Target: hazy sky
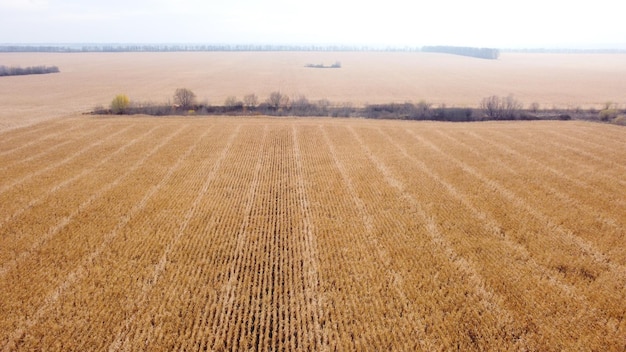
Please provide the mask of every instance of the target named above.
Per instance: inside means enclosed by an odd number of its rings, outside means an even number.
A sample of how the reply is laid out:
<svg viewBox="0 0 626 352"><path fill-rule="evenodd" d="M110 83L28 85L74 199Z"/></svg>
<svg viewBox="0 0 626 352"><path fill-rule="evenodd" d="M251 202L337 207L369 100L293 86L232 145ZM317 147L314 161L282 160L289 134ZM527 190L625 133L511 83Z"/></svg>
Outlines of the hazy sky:
<svg viewBox="0 0 626 352"><path fill-rule="evenodd" d="M624 7L623 0L565 1L541 0L443 0L421 1L388 0L382 1L348 0L321 0L309 1L287 0L152 0L0 0L0 43L173 43L258 43L281 44L353 44L403 46L440 45L455 45L501 47L589 47L593 48L626 47L626 26L623 21Z"/></svg>

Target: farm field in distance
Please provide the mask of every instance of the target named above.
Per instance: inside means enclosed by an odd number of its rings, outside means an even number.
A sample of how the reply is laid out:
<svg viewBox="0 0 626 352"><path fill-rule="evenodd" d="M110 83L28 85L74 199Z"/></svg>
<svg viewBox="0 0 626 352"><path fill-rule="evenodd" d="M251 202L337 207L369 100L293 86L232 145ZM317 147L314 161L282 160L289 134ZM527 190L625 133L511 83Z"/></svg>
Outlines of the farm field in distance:
<svg viewBox="0 0 626 352"><path fill-rule="evenodd" d="M488 60L437 53L344 52L187 52L183 53L0 53L0 65L25 67L41 65L58 66L60 73L19 77L3 77L0 83L0 130L34 123L42 120L91 110L98 105L107 106L117 94L127 94L132 101L163 103L170 101L176 88L189 88L197 95L198 101L220 105L230 96L240 98L253 92L262 101L277 90L291 97L303 95L312 100L327 99L332 103L357 105L414 102L424 101L439 106L477 107L482 99L489 96L513 96L527 107L536 102L542 108L602 108L605 103L626 104L626 54L537 54L503 53L498 60ZM306 64L329 64L340 61L341 69L307 69Z"/></svg>
<svg viewBox="0 0 626 352"><path fill-rule="evenodd" d="M588 350L623 351L626 347L626 128L611 125L574 121L447 123L351 119L90 117L77 115L40 121L29 126L0 130L0 350L339 350ZM119 88L94 96L106 103Z"/></svg>

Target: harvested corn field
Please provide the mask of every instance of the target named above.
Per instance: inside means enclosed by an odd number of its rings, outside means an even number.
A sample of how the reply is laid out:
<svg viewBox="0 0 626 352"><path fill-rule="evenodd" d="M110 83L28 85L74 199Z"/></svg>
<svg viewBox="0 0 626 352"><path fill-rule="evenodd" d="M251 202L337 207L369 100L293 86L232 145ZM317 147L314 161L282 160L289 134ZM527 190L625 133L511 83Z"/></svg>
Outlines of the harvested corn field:
<svg viewBox="0 0 626 352"><path fill-rule="evenodd" d="M313 119L222 118L63 118L0 133L0 350L427 350L625 350L626 341L626 128L579 122L488 123L460 124L421 122Z"/></svg>

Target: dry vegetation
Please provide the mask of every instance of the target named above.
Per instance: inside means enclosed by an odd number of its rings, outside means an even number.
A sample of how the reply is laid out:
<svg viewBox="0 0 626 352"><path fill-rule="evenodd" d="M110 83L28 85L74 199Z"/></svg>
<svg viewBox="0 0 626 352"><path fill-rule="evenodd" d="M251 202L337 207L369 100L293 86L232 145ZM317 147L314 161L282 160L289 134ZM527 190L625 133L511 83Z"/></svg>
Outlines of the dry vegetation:
<svg viewBox="0 0 626 352"><path fill-rule="evenodd" d="M527 106L594 107L626 101L626 65L622 55L503 54L497 61L424 53L178 53L0 54L0 64L12 66L57 65L59 74L0 78L0 351L27 350L508 350L626 350L626 131L624 127L580 122L449 123L328 119L91 117L71 115L107 104L120 93L117 107L127 108L130 101L167 101L176 87L191 88L199 102L239 101L252 92L264 100L273 91L358 105L407 101L477 107L483 97L513 95ZM329 62L342 61L341 70L310 70L305 62Z"/></svg>
<svg viewBox="0 0 626 352"><path fill-rule="evenodd" d="M626 347L626 141L623 127L578 122L488 123L465 124L325 119L207 118L65 118L0 132L0 350L408 350L584 350L623 351Z"/></svg>
<svg viewBox="0 0 626 352"><path fill-rule="evenodd" d="M0 64L10 66L56 65L62 71L58 74L38 76L4 77L0 80L0 130L81 111L86 113L97 105L108 106L112 98L121 93L128 94L132 101L167 102L176 88L185 87L196 93L198 101L221 105L228 97L243 98L246 94L255 93L261 99L268 97L272 91L282 91L291 97L303 95L312 100L326 99L336 103L350 103L355 105L418 102L423 100L436 106L443 103L449 106L477 107L482 99L493 95L504 96L512 94L527 107L536 102L542 108L600 107L608 101L622 105L626 103L626 61L623 54L502 54L498 60L488 60L434 53L392 53L234 52L208 52L202 53L95 53L73 54L45 53L0 53ZM314 70L304 67L307 62L342 62L342 68L334 70Z"/></svg>

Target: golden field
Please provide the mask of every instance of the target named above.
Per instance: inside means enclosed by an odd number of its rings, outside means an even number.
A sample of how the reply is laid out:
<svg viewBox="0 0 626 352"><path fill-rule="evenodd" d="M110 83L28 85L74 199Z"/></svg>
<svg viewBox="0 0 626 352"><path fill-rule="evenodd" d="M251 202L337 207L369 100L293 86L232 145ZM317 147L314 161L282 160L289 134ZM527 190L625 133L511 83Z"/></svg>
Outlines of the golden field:
<svg viewBox="0 0 626 352"><path fill-rule="evenodd" d="M241 117L97 117L81 114L98 105L107 106L116 94L125 93L134 101L167 102L178 87L193 89L199 100L219 105L228 97L255 93L262 101L273 91L354 104L423 101L451 106L476 106L484 96L512 94L526 105L536 101L543 107L599 107L606 102L626 103L626 62L623 55L505 54L497 61L424 53L162 53L0 54L0 65L57 65L62 73L0 78L0 351L43 350L147 350L307 350L311 351L416 350L574 350L625 351L626 347L626 128L618 126L574 121L450 123L345 119ZM304 64L341 61L342 69L309 69Z"/></svg>
<svg viewBox="0 0 626 352"><path fill-rule="evenodd" d="M356 105L424 100L437 105L476 107L482 98L493 95L505 96L512 94L527 106L535 102L544 108L600 107L608 101L619 104L626 104L626 56L622 54L520 54L504 53L499 60L488 60L434 53L274 52L203 52L197 53L0 53L0 64L10 66L56 65L61 73L39 76L1 77L0 86L0 130L71 113L88 111L98 105L108 106L115 95L125 93L134 101L168 102L176 88L186 87L195 92L199 100L219 105L229 96L241 97L253 92L262 100L278 89L290 96L304 94L310 99L327 99L335 103L351 103ZM329 63L342 62L342 69L314 69L303 67L309 63Z"/></svg>
<svg viewBox="0 0 626 352"><path fill-rule="evenodd" d="M0 132L0 350L318 350L322 351L403 350L576 350L623 351L626 347L626 128L582 122L447 123L329 119L89 117L75 116L50 120ZM120 87L106 86L92 98L105 100ZM54 80L53 75L36 79Z"/></svg>

